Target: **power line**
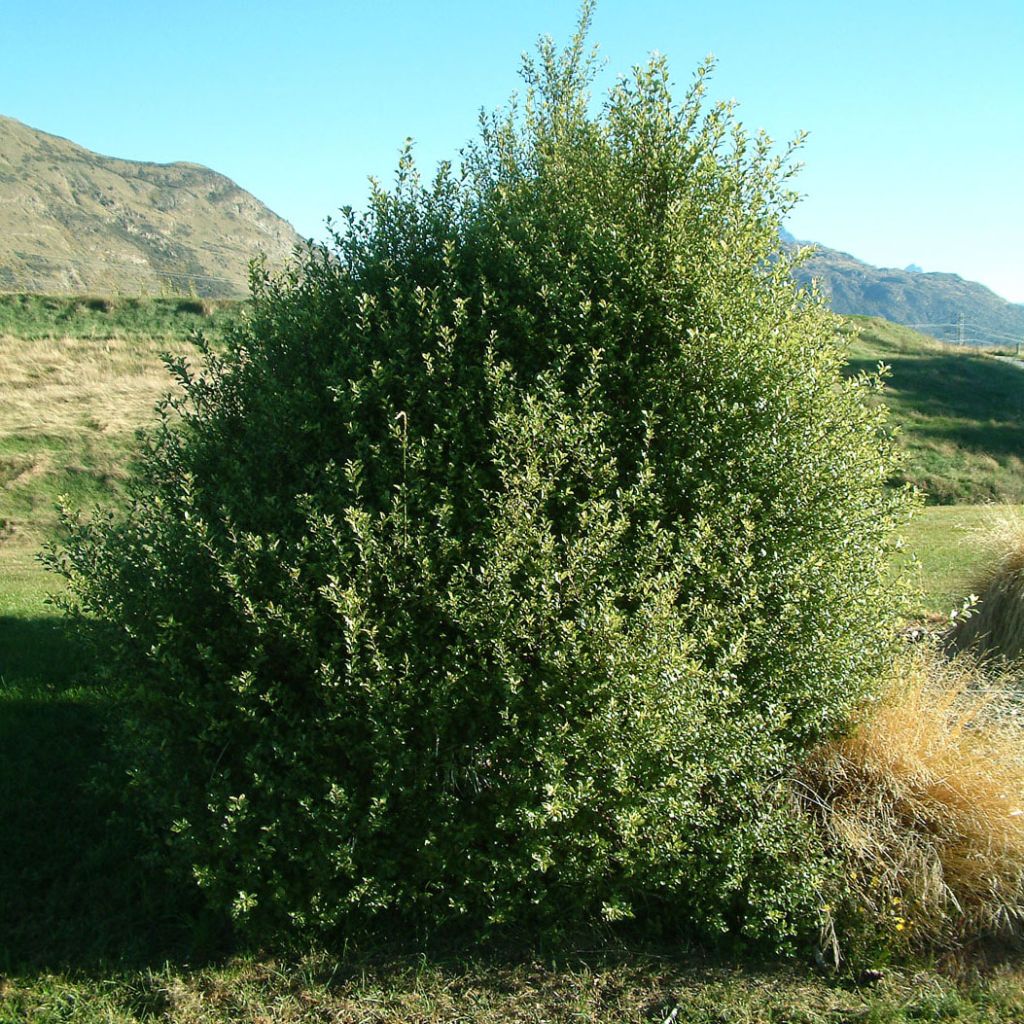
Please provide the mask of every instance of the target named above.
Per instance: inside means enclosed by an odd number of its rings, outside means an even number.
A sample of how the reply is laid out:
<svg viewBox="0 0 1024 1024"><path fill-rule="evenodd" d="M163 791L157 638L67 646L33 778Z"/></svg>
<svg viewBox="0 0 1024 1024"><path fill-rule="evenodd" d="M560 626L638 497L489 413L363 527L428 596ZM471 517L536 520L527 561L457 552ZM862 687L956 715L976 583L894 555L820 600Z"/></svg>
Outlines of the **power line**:
<svg viewBox="0 0 1024 1024"><path fill-rule="evenodd" d="M917 329L925 328L936 329L957 329L957 341L961 344L968 343L972 344L983 343L983 339L996 339L1013 343L1024 342L1024 331L1019 335L1009 334L969 322L961 315L956 322L932 322L903 324L905 326Z"/></svg>

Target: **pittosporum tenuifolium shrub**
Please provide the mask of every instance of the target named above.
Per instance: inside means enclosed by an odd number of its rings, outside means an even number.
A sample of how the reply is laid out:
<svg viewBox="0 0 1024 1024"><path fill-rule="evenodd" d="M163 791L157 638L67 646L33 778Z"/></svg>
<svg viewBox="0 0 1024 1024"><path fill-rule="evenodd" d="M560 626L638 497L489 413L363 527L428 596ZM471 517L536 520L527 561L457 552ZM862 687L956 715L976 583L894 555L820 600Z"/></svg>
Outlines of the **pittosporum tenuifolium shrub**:
<svg viewBox="0 0 1024 1024"><path fill-rule="evenodd" d="M113 518L69 519L67 545L50 555L102 637L131 709L127 735L138 812L188 863L200 887L258 935L295 928L318 934L391 923L483 929L505 922L531 928L630 918L674 924L706 936L732 932L780 948L816 926L826 861L784 791L793 761L842 722L884 661L892 619L885 575L891 530L907 502L885 486L895 458L865 377L844 381L835 322L814 297L795 289L778 239L780 219L792 204L789 160L737 125L729 108L702 104L706 66L677 106L660 57L612 90L599 114L588 113L587 8L580 32L565 52L542 42L520 107L483 121L479 141L424 185L406 151L392 192L374 187L365 216L346 211L329 247L309 247L283 279L255 277L252 310L198 375L179 364L181 390L150 437L129 509Z"/></svg>

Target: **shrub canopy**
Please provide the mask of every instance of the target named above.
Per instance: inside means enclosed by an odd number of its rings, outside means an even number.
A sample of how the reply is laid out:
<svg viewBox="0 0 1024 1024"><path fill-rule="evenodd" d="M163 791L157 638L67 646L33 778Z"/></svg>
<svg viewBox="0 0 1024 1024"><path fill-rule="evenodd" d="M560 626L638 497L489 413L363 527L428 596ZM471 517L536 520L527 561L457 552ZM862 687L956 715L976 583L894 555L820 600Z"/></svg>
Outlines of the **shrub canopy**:
<svg viewBox="0 0 1024 1024"><path fill-rule="evenodd" d="M815 926L824 859L784 795L786 773L810 744L841 726L885 657L893 614L886 592L889 539L906 499L885 486L895 458L866 378L844 379L836 323L814 296L795 288L778 229L792 202L790 155L743 131L728 106L704 104L705 65L677 105L660 57L616 86L592 114L585 14L580 32L564 52L547 40L526 64L523 104L482 120L479 140L425 185L406 150L392 191L375 186L365 216L346 210L329 246L309 246L283 278L254 277L253 309L199 374L177 363L181 390L150 437L126 513L68 523L69 541L50 558L70 580L75 606L96 622L132 709L126 735L140 811L185 858L212 900L255 929L335 929L397 920L431 926L574 923L642 916L710 935L736 931L776 946Z"/></svg>

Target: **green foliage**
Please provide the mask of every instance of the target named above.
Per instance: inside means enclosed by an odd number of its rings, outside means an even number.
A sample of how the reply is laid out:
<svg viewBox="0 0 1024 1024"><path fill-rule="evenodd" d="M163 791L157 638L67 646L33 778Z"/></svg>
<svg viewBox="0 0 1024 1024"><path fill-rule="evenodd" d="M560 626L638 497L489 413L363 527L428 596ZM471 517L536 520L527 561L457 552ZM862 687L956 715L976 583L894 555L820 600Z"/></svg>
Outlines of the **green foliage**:
<svg viewBox="0 0 1024 1024"><path fill-rule="evenodd" d="M366 216L347 211L329 249L312 248L283 279L255 278L252 311L200 374L174 363L183 390L153 434L126 514L67 522L69 538L49 559L70 580L74 607L90 615L135 709L126 738L141 817L189 863L200 886L256 935L291 928L321 932L391 922L429 927L560 926L635 918L713 936L736 934L777 949L816 930L824 858L784 795L787 769L820 736L840 728L884 660L895 610L885 592L889 537L907 502L885 486L894 458L867 375L844 381L834 321L811 296L794 290L777 228L791 201L788 164L764 137L748 137L726 106L702 107L706 66L677 106L660 58L615 88L597 116L587 113L592 61L585 49L582 29L565 53L542 42L522 108L486 120L459 173L447 166L424 185L406 151L392 192L375 187Z"/></svg>
<svg viewBox="0 0 1024 1024"><path fill-rule="evenodd" d="M198 328L216 332L238 316L243 305L239 300L174 298L56 296L23 294L0 294L0 334L25 339L58 338L136 338L148 341L155 339L185 341Z"/></svg>

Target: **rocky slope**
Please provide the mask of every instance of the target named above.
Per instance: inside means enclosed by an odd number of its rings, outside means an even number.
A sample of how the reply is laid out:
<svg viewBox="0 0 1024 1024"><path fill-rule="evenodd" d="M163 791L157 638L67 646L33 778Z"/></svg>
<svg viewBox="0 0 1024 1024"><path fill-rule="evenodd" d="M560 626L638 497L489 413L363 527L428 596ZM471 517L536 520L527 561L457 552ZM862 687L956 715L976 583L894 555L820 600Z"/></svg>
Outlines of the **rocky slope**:
<svg viewBox="0 0 1024 1024"><path fill-rule="evenodd" d="M64 139L38 131L12 119L0 116L0 290L57 293L139 294L194 293L205 296L233 296L247 293L248 261L261 251L272 265L282 265L299 238L291 226L231 180L203 166L190 163L153 164L101 156Z"/></svg>
<svg viewBox="0 0 1024 1024"><path fill-rule="evenodd" d="M789 237L786 244L813 244L815 252L797 274L802 284L816 278L823 292L829 296L832 307L837 313L882 317L893 322L912 326L941 340L958 341L960 336L959 321L963 319L963 337L966 342L984 345L1013 345L1016 341L1024 342L1024 305L1010 303L982 285L949 273L923 273L919 271L874 267L848 254L813 243L796 243Z"/></svg>

